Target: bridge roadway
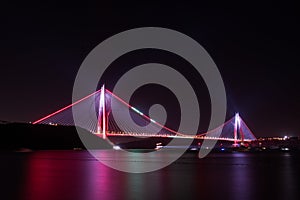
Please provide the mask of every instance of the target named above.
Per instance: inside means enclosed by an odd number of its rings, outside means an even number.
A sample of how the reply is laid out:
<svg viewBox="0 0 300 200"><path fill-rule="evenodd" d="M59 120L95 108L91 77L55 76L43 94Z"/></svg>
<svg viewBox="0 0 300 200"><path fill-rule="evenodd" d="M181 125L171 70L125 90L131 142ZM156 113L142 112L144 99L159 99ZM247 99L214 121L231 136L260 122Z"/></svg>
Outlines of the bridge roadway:
<svg viewBox="0 0 300 200"><path fill-rule="evenodd" d="M111 132L106 134L107 138L115 145L119 146L124 149L131 149L131 148L135 149L139 148L140 149L153 149L158 146L165 146L169 144L174 138L182 140L182 144L191 143L190 147L200 147L203 143L204 139L207 140L217 140L216 143L215 148L232 147L234 140L233 138L221 138L204 136L186 135L177 136L175 135L170 135L148 134L125 133L113 133ZM237 143L251 143L251 140L237 140ZM101 134L98 135L101 136Z"/></svg>
<svg viewBox="0 0 300 200"><path fill-rule="evenodd" d="M182 135L184 134L178 135L169 135L159 134L137 133L124 133L110 132L105 134L107 135L105 136L123 136L127 137L129 136L141 138L149 137L168 138L172 138L191 139L200 139L205 140L203 139L212 140L216 140L229 141L234 142L235 140L234 138L217 137L213 137L200 135ZM243 141L240 139L238 139L235 141L239 142L250 142L253 140L248 139L244 139Z"/></svg>

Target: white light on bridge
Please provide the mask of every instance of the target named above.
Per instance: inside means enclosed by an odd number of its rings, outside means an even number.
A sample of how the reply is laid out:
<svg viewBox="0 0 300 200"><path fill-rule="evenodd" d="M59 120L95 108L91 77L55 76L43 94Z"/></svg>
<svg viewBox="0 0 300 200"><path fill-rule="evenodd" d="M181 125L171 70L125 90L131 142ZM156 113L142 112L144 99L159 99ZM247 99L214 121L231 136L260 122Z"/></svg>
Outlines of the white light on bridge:
<svg viewBox="0 0 300 200"><path fill-rule="evenodd" d="M137 109L133 107L130 108L139 114L141 115L145 115Z"/></svg>
<svg viewBox="0 0 300 200"><path fill-rule="evenodd" d="M156 123L156 121L152 119L150 119L151 122Z"/></svg>

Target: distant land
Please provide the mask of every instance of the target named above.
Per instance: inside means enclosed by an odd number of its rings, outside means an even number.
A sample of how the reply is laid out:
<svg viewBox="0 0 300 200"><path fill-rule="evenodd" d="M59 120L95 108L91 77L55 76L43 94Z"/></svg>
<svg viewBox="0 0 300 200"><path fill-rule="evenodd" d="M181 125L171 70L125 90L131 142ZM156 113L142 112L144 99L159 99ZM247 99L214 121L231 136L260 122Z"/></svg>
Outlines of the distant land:
<svg viewBox="0 0 300 200"><path fill-rule="evenodd" d="M80 137L74 126L59 126L37 124L35 125L28 123L10 123L6 121L0 120L0 132L1 136L0 145L0 150L5 151L21 151L22 149L35 150L54 150L77 149L86 149L85 145L82 143L81 138L84 137L85 141L89 141L88 149L98 149L100 145L102 149L104 141L97 136L87 131L82 129ZM274 138L260 138L256 141L251 142L242 147L242 150L253 151L300 151L300 141L298 137L286 138L272 137ZM170 138L145 138L114 136L110 136L110 141L124 149L139 149L143 148L148 149L154 149L159 142L163 146L168 144L171 140ZM213 150L231 151L235 149L231 147L231 142L218 141ZM199 140L194 140L190 148L200 147L199 144L203 142ZM111 148L110 144L105 147Z"/></svg>
<svg viewBox="0 0 300 200"><path fill-rule="evenodd" d="M0 149L3 150L7 150L30 149L36 150L57 149L67 149L80 148L84 148L84 147L77 132L76 131L75 127L71 127L63 126L58 127L47 125L34 125L27 123L4 123L0 123L0 134L1 132ZM94 139L98 137L87 133L87 135Z"/></svg>

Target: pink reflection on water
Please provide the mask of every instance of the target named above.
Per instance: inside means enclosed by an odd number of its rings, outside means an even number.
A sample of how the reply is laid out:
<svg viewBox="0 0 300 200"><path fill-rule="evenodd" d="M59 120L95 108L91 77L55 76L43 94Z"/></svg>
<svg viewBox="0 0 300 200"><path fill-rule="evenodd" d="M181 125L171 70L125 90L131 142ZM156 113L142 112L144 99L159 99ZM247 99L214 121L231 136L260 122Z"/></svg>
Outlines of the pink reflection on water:
<svg viewBox="0 0 300 200"><path fill-rule="evenodd" d="M44 200L63 199L109 199L113 198L122 199L126 198L126 193L122 193L126 190L126 185L120 183L126 182L126 177L124 173L121 173L111 169L102 164L93 158L85 151L76 153L66 151L54 152L48 151L46 152L37 152L32 154L27 163L27 172L22 193L22 199Z"/></svg>

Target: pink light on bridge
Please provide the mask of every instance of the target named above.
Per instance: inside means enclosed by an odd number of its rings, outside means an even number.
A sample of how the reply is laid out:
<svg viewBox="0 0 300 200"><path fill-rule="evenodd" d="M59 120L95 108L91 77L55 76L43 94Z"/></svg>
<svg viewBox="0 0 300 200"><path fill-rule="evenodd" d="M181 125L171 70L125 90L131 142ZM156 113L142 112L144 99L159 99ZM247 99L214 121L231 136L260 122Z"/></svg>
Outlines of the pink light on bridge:
<svg viewBox="0 0 300 200"><path fill-rule="evenodd" d="M82 113L78 126L87 130L95 134L100 134L104 137L114 135L126 136L137 135L153 137L187 138L205 139L209 139L213 140L220 139L235 142L233 143L238 146L238 142L242 141L255 140L255 137L238 113L226 122L215 128L204 133L195 135L184 134L171 129L154 120L126 102L122 99L103 87L101 89L87 96L40 119L33 122L33 124L48 124L52 123L67 126L75 126L72 114L72 107L76 106ZM121 126L124 126L124 130L120 129L114 120L109 120L108 118L111 107L106 107L106 103L108 103L112 97L119 101L118 106L123 105L121 109L127 109L131 112L134 112L139 115L138 119L149 123L148 129L147 130L136 128L132 128L126 124L128 122L122 122ZM90 117L92 112L95 112L95 108L99 109L98 112L98 119L94 119ZM106 101L104 98L110 98ZM157 132L158 128L162 128Z"/></svg>
<svg viewBox="0 0 300 200"><path fill-rule="evenodd" d="M144 114L132 106L130 105L122 99L107 89L106 90L107 92L117 99L124 104L129 108L133 110L148 120L160 127L177 135L184 136L186 135L181 133L180 133L173 130L159 123L152 119L148 116Z"/></svg>
<svg viewBox="0 0 300 200"><path fill-rule="evenodd" d="M40 119L33 122L32 124L36 124L55 115L69 108L70 108L75 105L96 94L100 92L102 90L99 90L95 92L82 98L75 102L56 111L57 112L54 112Z"/></svg>

